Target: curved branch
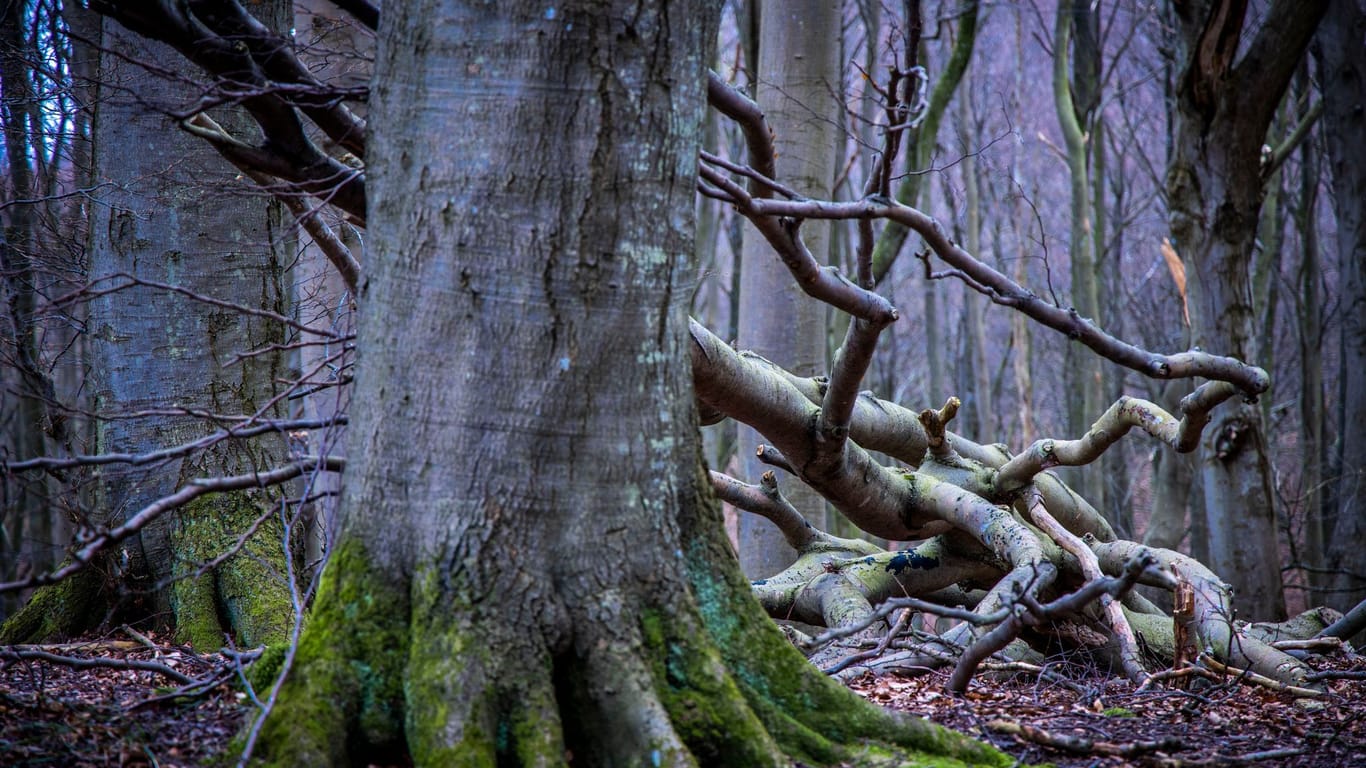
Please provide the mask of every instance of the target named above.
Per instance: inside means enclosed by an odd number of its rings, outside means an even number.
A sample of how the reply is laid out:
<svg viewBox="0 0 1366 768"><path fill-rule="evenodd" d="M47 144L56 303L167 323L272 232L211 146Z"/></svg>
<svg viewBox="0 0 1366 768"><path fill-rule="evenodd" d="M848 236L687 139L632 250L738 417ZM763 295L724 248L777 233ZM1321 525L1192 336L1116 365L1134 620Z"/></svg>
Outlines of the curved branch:
<svg viewBox="0 0 1366 768"><path fill-rule="evenodd" d="M1091 463L1136 426L1181 453L1192 451L1198 443L1201 432L1209 421L1209 410L1236 394L1234 387L1226 382L1208 382L1182 401L1183 418L1178 420L1155 403L1123 395L1097 420L1086 434L1075 440L1040 439L1000 468L995 481L997 493L1008 494L1026 486L1041 472L1054 466L1083 466Z"/></svg>
<svg viewBox="0 0 1366 768"><path fill-rule="evenodd" d="M939 257L985 288L995 303L1011 307L1040 323L1084 344L1105 358L1150 377L1159 379L1202 378L1228 382L1238 387L1246 397L1254 398L1269 389L1270 379L1265 371L1234 358L1194 350L1173 354L1162 354L1145 350L1111 336L1088 319L1080 317L1073 311L1048 303L1004 274L984 263L950 240L936 220L921 211L881 197L870 197L854 202L751 200L750 205L755 215L821 219L885 219L903 224L916 231Z"/></svg>
<svg viewBox="0 0 1366 768"><path fill-rule="evenodd" d="M787 544L800 553L819 538L821 533L808 522L779 492L775 475L772 471L765 472L759 485L751 485L719 472L709 470L709 476L713 490L719 499L739 509L763 516L779 528Z"/></svg>

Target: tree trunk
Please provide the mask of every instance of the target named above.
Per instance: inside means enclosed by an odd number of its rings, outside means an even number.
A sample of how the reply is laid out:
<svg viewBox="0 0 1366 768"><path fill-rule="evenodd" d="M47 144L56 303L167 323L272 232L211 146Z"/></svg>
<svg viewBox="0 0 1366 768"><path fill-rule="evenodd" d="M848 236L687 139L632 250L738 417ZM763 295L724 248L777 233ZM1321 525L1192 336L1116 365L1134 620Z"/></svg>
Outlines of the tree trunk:
<svg viewBox="0 0 1366 768"><path fill-rule="evenodd" d="M1172 241L1189 268L1189 302L1194 345L1208 352L1256 362L1259 345L1251 289L1251 261L1264 181L1259 158L1273 113L1327 3L1276 2L1236 63L1247 4L1225 0L1177 5L1179 47L1185 65L1176 90L1176 132L1166 180ZM1234 585L1235 605L1244 619L1282 619L1285 613L1276 517L1267 453L1267 438L1258 408L1248 404L1216 411L1200 448L1212 570Z"/></svg>
<svg viewBox="0 0 1366 768"><path fill-rule="evenodd" d="M147 105L179 110L197 94L132 63L176 60L174 51L124 32L106 19L94 140L96 178L116 180L92 212L90 273L100 289L127 282L129 277L165 284L246 309L288 314L283 265L291 256L276 206L235 190L234 173L205 143L177 130ZM91 386L97 415L96 452L141 453L194 440L218 428L214 420L189 415L190 410L213 414L280 416L276 382L290 379L280 352L270 347L285 341L282 323L149 286L134 286L97 295L90 307ZM147 613L171 614L178 637L202 650L218 650L227 631L243 647L284 640L290 614L288 589L283 580L283 532L270 495L238 492L203 496L178 513L158 519L109 556L102 569L111 576L111 607L141 620ZM89 526L113 527L192 478L249 472L283 456L283 440L271 437L223 445L178 461L100 467ZM93 609L63 626L37 625L20 613L2 636L8 643L38 639L12 633L39 626L42 634L73 634L107 615ZM208 570L202 564L227 552L259 517L263 521L237 554ZM129 586L150 593L150 603L134 606L116 602Z"/></svg>
<svg viewBox="0 0 1366 768"><path fill-rule="evenodd" d="M835 171L840 121L839 84L839 36L841 3L831 0L786 0L761 3L756 99L773 128L778 180L813 198L829 199ZM739 347L762 355L798 375L813 376L826 372L826 308L806 295L761 235L746 225L741 277ZM792 562L797 555L773 524L757 515L741 514L738 527L740 561L746 574L755 579L774 575ZM830 530L825 501L802 483L785 483L783 493L820 530ZM754 429L739 427L739 443L744 475L754 483L769 467L757 459L754 452L761 439ZM801 227L802 239L819 262L827 263L830 242L830 222L808 221Z"/></svg>
<svg viewBox="0 0 1366 768"><path fill-rule="evenodd" d="M361 301L359 367L340 537L278 706L262 730L258 755L271 764L319 766L411 761L417 765L550 765L678 765L836 763L856 755L839 742L865 737L910 744L924 734L967 761L1008 764L999 754L919 721L891 720L810 667L763 616L727 550L716 508L704 486L688 353L687 310L693 284L693 198L708 49L716 28L710 3L544 5L523 0L476 8L448 2L386 2L372 95L373 135L369 146L371 267Z"/></svg>
<svg viewBox="0 0 1366 768"><path fill-rule="evenodd" d="M1322 283L1323 273L1320 245L1318 191L1321 183L1320 148L1307 141L1300 146L1300 192L1294 213L1300 241L1298 274L1299 294L1295 306L1300 386L1299 410L1300 448L1299 464L1300 472L1299 492L1294 502L1298 508L1299 532L1302 536L1302 549L1297 549L1301 559L1312 568L1307 576L1311 606L1323 605L1321 589L1326 539L1322 516L1322 490L1325 412L1322 344L1325 340L1325 330ZM1308 69L1306 65L1301 80L1304 89L1308 89Z"/></svg>
<svg viewBox="0 0 1366 768"><path fill-rule="evenodd" d="M1331 170L1338 237L1341 283L1341 370L1338 455L1335 459L1337 474L1335 491L1336 513L1331 530L1328 565L1337 572L1326 603L1345 612L1366 597L1366 549L1360 545L1366 538L1366 514L1362 514L1366 496L1366 165L1360 149L1366 145L1366 54L1366 4L1359 0L1342 0L1332 3L1316 41L1324 103L1324 131Z"/></svg>
<svg viewBox="0 0 1366 768"><path fill-rule="evenodd" d="M970 365L971 394L963 402L968 413L963 422L971 427L966 434L982 441L993 439L999 433L996 422L992 388L992 376L985 316L989 305L969 293L965 302L967 333L965 343ZM964 92L959 102L960 138L963 153L962 166L964 193L966 244L968 251L985 259L981 248L982 210L979 169L973 148L980 139L975 130L976 114L971 87ZM943 402L932 402L925 405L940 406Z"/></svg>
<svg viewBox="0 0 1366 768"><path fill-rule="evenodd" d="M1096 271L1096 252L1091 217L1088 135L1095 105L1098 101L1100 52L1090 28L1091 15L1083 2L1061 2L1056 11L1054 43L1053 83L1054 106L1062 132L1070 182L1070 218L1069 241L1071 296L1073 308L1081 317L1100 323L1099 292ZM1066 347L1067 435L1073 437L1084 434L1109 404L1104 401L1103 360L1091 350L1073 342ZM1088 467L1076 475L1075 489L1098 510L1106 510L1103 462L1094 467ZM1070 44L1074 30L1076 40L1071 79L1068 72Z"/></svg>
<svg viewBox="0 0 1366 768"><path fill-rule="evenodd" d="M43 153L41 138L46 129L37 118L37 99L31 62L41 60L36 43L27 33L32 4L15 0L0 5L0 109L7 174L0 192L7 204L0 208L0 311L0 357L6 364L0 372L0 450L8 456L26 458L45 454L46 438L59 425L50 420L46 403L52 399L52 386L42 363L41 333L36 316L39 283L34 264L38 242L36 200L41 199L32 158ZM9 580L21 571L46 569L53 564L51 493L45 477L9 476L2 478L4 507L0 509L0 580ZM0 596L0 619L12 610L14 596Z"/></svg>

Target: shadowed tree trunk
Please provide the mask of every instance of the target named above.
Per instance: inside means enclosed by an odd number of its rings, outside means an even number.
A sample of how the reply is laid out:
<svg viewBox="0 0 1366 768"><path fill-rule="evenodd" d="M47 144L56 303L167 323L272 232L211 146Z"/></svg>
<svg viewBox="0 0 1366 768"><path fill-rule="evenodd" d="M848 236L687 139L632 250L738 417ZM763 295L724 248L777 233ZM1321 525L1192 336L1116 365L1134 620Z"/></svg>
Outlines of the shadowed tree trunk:
<svg viewBox="0 0 1366 768"><path fill-rule="evenodd" d="M1324 103L1324 128L1331 172L1342 286L1341 368L1339 429L1340 439L1336 464L1336 515L1326 533L1330 533L1327 564L1336 572L1326 604L1345 611L1366 597L1366 514L1362 514L1366 504L1366 163L1361 154L1366 141L1366 4L1359 0L1342 0L1332 3L1316 41Z"/></svg>
<svg viewBox="0 0 1366 768"><path fill-rule="evenodd" d="M139 280L173 285L195 295L229 303L221 306L141 284L99 294L90 305L90 383L97 420L96 452L138 454L199 438L218 428L216 422L187 413L279 416L275 383L290 378L275 344L284 343L284 325L269 318L236 311L231 305L287 315L282 225L274 204L237 192L232 169L201 141L175 129L155 108L178 109L195 95L181 84L152 75L134 62L175 60L175 53L106 22L94 140L96 179L116 181L92 211L89 271L101 290ZM203 650L218 650L229 632L244 647L284 640L290 610L284 573L281 524L272 511L273 495L235 492L202 496L174 515L162 517L113 552L100 569L86 569L80 576L45 588L4 626L0 642L22 642L77 633L107 617L102 604L117 612L132 598L144 611L171 615L179 639ZM194 478L250 472L282 457L283 440L270 437L213 449L186 459L139 466L115 464L99 468L90 520L79 521L94 528L112 528ZM208 570L201 564L226 553L259 517L262 524L236 555Z"/></svg>
<svg viewBox="0 0 1366 768"><path fill-rule="evenodd" d="M58 437L62 423L52 420L45 403L52 398L52 386L42 364L41 333L35 318L39 283L34 264L38 240L35 228L40 218L36 200L42 197L32 158L44 154L41 135L44 131L34 81L33 62L41 60L35 40L29 34L32 3L11 0L0 5L0 121L3 127L6 172L0 182L0 192L6 205L0 208L0 314L0 368L0 451L6 456L38 456L46 451L45 433ZM52 515L45 478L4 477L0 523L0 581L15 577L17 571L49 568L52 564ZM9 596L0 599L0 618L14 605Z"/></svg>
<svg viewBox="0 0 1366 768"><path fill-rule="evenodd" d="M1203 0L1177 3L1179 59L1185 63L1176 88L1176 131L1166 184L1170 209L1169 222L1176 250L1189 267L1189 304L1194 345L1211 353L1258 361L1259 343L1251 291L1251 259L1263 192L1262 149L1273 114L1327 3L1275 1L1247 46L1240 46L1248 4L1234 0ZM1206 431L1199 453L1205 497L1211 569L1234 584L1236 606L1245 619L1280 619L1285 612L1279 564L1280 558L1265 429L1257 407L1221 408Z"/></svg>
<svg viewBox="0 0 1366 768"><path fill-rule="evenodd" d="M891 719L811 668L763 615L730 554L700 466L686 311L692 292L695 171L715 10L710 3L544 5L523 0L489 7L450 2L385 3L371 114L384 115L368 146L372 267L361 298L359 367L340 535L290 676L257 753L277 765L343 765L410 757L416 765L550 765L572 760L585 765L788 765L791 760L828 764L867 758L874 747L842 745L863 738L933 747L972 762L1010 763L999 754L919 721Z"/></svg>
<svg viewBox="0 0 1366 768"><path fill-rule="evenodd" d="M1071 302L1077 313L1098 323L1104 319L1100 315L1096 241L1093 233L1090 172L1090 135L1099 98L1100 49L1093 27L1095 19L1085 2L1061 2L1057 8L1054 31L1053 92L1055 111L1059 119L1070 182L1070 219L1069 238ZM1107 405L1102 360L1089 349L1077 343L1067 345L1065 376L1068 434L1083 435ZM1078 474L1073 484L1078 492L1098 509L1107 510L1102 463Z"/></svg>

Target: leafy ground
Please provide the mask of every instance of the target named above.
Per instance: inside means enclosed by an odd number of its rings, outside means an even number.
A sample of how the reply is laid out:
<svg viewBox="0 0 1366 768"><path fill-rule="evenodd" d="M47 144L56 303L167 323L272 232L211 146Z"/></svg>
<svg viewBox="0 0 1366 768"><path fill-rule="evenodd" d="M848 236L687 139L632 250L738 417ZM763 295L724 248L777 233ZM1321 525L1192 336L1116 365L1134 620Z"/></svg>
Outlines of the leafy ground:
<svg viewBox="0 0 1366 768"><path fill-rule="evenodd" d="M889 678L857 680L852 687L870 700L979 735L1027 763L1052 763L1062 768L1089 766L1269 766L1303 768L1366 766L1366 662L1366 656L1339 655L1311 660L1315 669L1345 673L1357 678L1327 681L1328 695L1318 699L1302 698L1231 680L1192 684L1190 691L1158 686L1138 693L1130 683L1096 677L1059 662L1046 680L1028 673L977 678L964 698L944 694L945 673L934 673L911 679ZM218 657L200 657L137 634L135 638L23 649L102 663L150 662L204 683L196 697L171 695L184 684L159 672L115 667L78 668L43 658L15 658L16 649L0 649L0 765L9 768L116 766L123 768L163 768L233 764L235 759L223 759L224 748L254 708L235 683L233 664ZM1071 740L1071 750L1041 745L1050 740Z"/></svg>
<svg viewBox="0 0 1366 768"><path fill-rule="evenodd" d="M1022 673L995 679L979 676L961 698L944 693L947 671L910 678L864 678L851 686L865 698L984 738L1025 763L1051 763L1062 768L1089 766L1267 766L1303 768L1366 766L1366 681L1366 656L1339 656L1309 661L1318 670L1346 673L1357 678L1325 682L1327 694L1321 698L1302 698L1233 680L1192 682L1187 691L1156 685L1143 692L1123 679L1101 679L1081 672L1071 680L1065 664L1054 665L1052 682Z"/></svg>

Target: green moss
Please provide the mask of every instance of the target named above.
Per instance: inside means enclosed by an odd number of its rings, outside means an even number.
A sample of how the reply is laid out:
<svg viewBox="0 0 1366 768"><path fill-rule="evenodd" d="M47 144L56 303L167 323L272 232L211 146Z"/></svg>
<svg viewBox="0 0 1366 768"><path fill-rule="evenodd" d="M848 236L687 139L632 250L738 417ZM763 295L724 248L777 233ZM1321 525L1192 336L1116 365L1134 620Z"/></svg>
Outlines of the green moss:
<svg viewBox="0 0 1366 768"><path fill-rule="evenodd" d="M714 647L697 630L679 631L678 620L647 609L640 620L644 649L652 669L656 692L669 715L672 726L701 765L723 764L763 765L774 761L778 748L761 723L754 715L733 679L727 674Z"/></svg>
<svg viewBox="0 0 1366 768"><path fill-rule="evenodd" d="M192 571L185 573L178 564L174 574L176 579L171 592L171 602L175 617L175 637L177 642L188 644L200 653L211 653L224 646L224 633L218 618L212 573L196 574Z"/></svg>
<svg viewBox="0 0 1366 768"><path fill-rule="evenodd" d="M267 766L340 765L375 758L386 763L404 753L402 716L404 708L402 684L409 638L409 600L407 591L396 585L389 573L372 565L361 541L347 537L334 550L320 586L318 599L300 642L293 671L283 687L278 704L262 730L258 755Z"/></svg>
<svg viewBox="0 0 1366 768"><path fill-rule="evenodd" d="M245 671L246 681L251 685L253 690L260 692L269 689L281 672L288 648L286 643L277 643L265 647L261 655Z"/></svg>
<svg viewBox="0 0 1366 768"><path fill-rule="evenodd" d="M182 509L172 530L172 545L177 557L171 573L175 581L170 594L178 641L189 643L202 653L216 650L223 645L225 631L234 634L239 645L249 647L285 641L292 613L289 593L284 581L285 564L281 525L273 515L257 523L264 509L249 492L233 492L200 496ZM235 553L209 571L203 571L203 565L238 546L238 538L256 524L256 532L239 546Z"/></svg>
<svg viewBox="0 0 1366 768"><path fill-rule="evenodd" d="M907 762L942 760L944 764L1013 765L1012 758L967 736L916 718L902 717L878 708L814 669L798 651L789 644L752 598L737 569L718 568L723 561L708 533L694 538L684 553L689 576L706 628L721 651L721 660L737 679L750 707L785 753L811 763L830 764L851 760L849 745L876 743L913 750L918 754Z"/></svg>
<svg viewBox="0 0 1366 768"><path fill-rule="evenodd" d="M59 582L39 588L22 608L0 625L0 644L6 645L62 641L79 635L100 620L105 613L100 609L102 580L99 572L90 566Z"/></svg>
<svg viewBox="0 0 1366 768"><path fill-rule="evenodd" d="M1104 710L1100 713L1105 717L1130 718L1136 717L1136 714L1132 711L1126 708L1120 707L1112 707Z"/></svg>

